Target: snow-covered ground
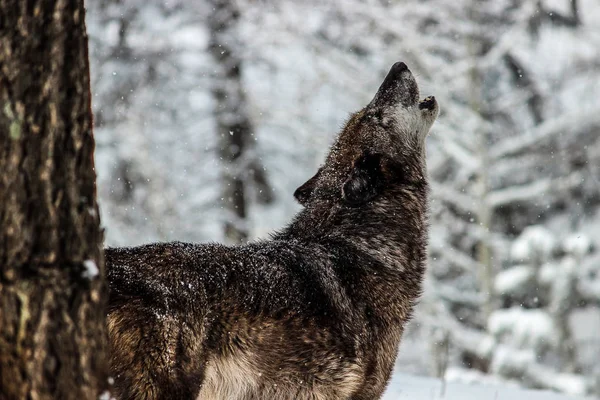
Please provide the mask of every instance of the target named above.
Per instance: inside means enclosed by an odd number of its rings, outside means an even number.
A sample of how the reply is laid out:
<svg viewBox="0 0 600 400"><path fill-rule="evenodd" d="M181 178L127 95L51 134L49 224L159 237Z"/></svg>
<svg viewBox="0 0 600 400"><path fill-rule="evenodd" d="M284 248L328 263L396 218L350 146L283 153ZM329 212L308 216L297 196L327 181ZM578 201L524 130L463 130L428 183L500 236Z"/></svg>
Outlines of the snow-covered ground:
<svg viewBox="0 0 600 400"><path fill-rule="evenodd" d="M512 387L475 384L471 385L467 384L448 382L444 384L441 380L433 378L418 377L400 373L393 374L392 380L383 398L385 400L398 400L402 399L419 400L435 400L439 399L448 400L553 400L585 399L582 397L571 397L546 391L525 390Z"/></svg>

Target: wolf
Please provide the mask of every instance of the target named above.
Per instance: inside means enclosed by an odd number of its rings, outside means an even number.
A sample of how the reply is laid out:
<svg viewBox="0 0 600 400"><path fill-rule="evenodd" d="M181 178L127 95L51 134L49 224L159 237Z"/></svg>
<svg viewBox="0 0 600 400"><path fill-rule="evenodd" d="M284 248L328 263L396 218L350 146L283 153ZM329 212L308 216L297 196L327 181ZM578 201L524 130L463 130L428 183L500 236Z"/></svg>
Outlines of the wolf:
<svg viewBox="0 0 600 400"><path fill-rule="evenodd" d="M114 393L118 399L279 399L284 400L377 399L382 396L392 371L403 330L420 295L426 263L428 190L424 141L440 109L434 96L419 101L419 88L411 71L402 61L394 64L370 104L350 117L315 175L295 191L294 197L304 206L287 227L272 235L271 239L232 247L219 244L160 243L124 248L107 248L105 254L110 295L107 319L111 370L114 380Z"/></svg>

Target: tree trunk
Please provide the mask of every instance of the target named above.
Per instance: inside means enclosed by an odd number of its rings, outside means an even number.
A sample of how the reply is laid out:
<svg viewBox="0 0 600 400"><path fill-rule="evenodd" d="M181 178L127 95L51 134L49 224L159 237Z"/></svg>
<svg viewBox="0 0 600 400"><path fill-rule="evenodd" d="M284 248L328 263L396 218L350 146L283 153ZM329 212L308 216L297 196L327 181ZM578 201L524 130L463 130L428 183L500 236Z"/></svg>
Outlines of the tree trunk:
<svg viewBox="0 0 600 400"><path fill-rule="evenodd" d="M96 199L88 54L83 0L0 0L0 399L93 399L108 388L108 371L105 359L105 287L102 251L102 236Z"/></svg>
<svg viewBox="0 0 600 400"><path fill-rule="evenodd" d="M476 258L483 268L478 273L480 290L484 297L483 308L484 325L486 324L494 308L493 303L494 299L493 286L494 274L492 250L490 246L490 234L492 219L492 210L488 202L489 188L489 164L487 132L483 130L477 133L477 155L480 161L479 172L477 176L478 186L478 192L477 221L482 229L483 234L476 246ZM468 39L468 46L473 62L469 75L469 100L472 110L483 118L482 111L484 100L481 94L482 90L482 74L476 65L476 61L480 54L480 43L477 43L477 38L473 37ZM472 14L472 18L476 21L476 17Z"/></svg>
<svg viewBox="0 0 600 400"><path fill-rule="evenodd" d="M256 188L258 201L264 203L272 202L271 191L263 168L256 157L249 153L255 142L253 125L250 119L245 93L242 82L242 61L238 54L240 48L235 31L236 24L239 18L239 11L232 0L211 0L212 12L208 24L211 32L210 49L217 66L215 81L212 92L215 103L215 116L219 138L219 148L223 171L222 196L227 213L224 231L226 237L233 242L240 243L248 238L247 220L248 196L249 186L253 184Z"/></svg>

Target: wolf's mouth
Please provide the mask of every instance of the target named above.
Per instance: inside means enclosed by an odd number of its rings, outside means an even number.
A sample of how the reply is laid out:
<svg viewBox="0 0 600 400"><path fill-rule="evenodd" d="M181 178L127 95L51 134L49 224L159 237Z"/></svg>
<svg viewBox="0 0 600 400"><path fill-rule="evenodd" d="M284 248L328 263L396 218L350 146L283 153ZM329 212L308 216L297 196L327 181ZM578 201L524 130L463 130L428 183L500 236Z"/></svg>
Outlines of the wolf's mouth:
<svg viewBox="0 0 600 400"><path fill-rule="evenodd" d="M429 110L433 110L435 106L436 102L435 97L433 96L429 96L419 102L418 106L420 110L426 109Z"/></svg>

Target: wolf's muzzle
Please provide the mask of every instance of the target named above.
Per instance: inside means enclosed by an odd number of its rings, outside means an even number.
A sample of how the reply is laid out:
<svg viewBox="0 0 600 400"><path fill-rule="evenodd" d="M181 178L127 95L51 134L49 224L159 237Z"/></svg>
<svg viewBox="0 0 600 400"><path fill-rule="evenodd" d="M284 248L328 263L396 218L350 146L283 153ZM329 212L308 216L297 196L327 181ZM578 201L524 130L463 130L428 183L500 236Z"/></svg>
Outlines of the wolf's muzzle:
<svg viewBox="0 0 600 400"><path fill-rule="evenodd" d="M372 107L395 107L401 104L402 106L407 107L413 106L417 104L419 95L419 89L412 73L404 62L396 62L391 68L375 96L369 105Z"/></svg>

